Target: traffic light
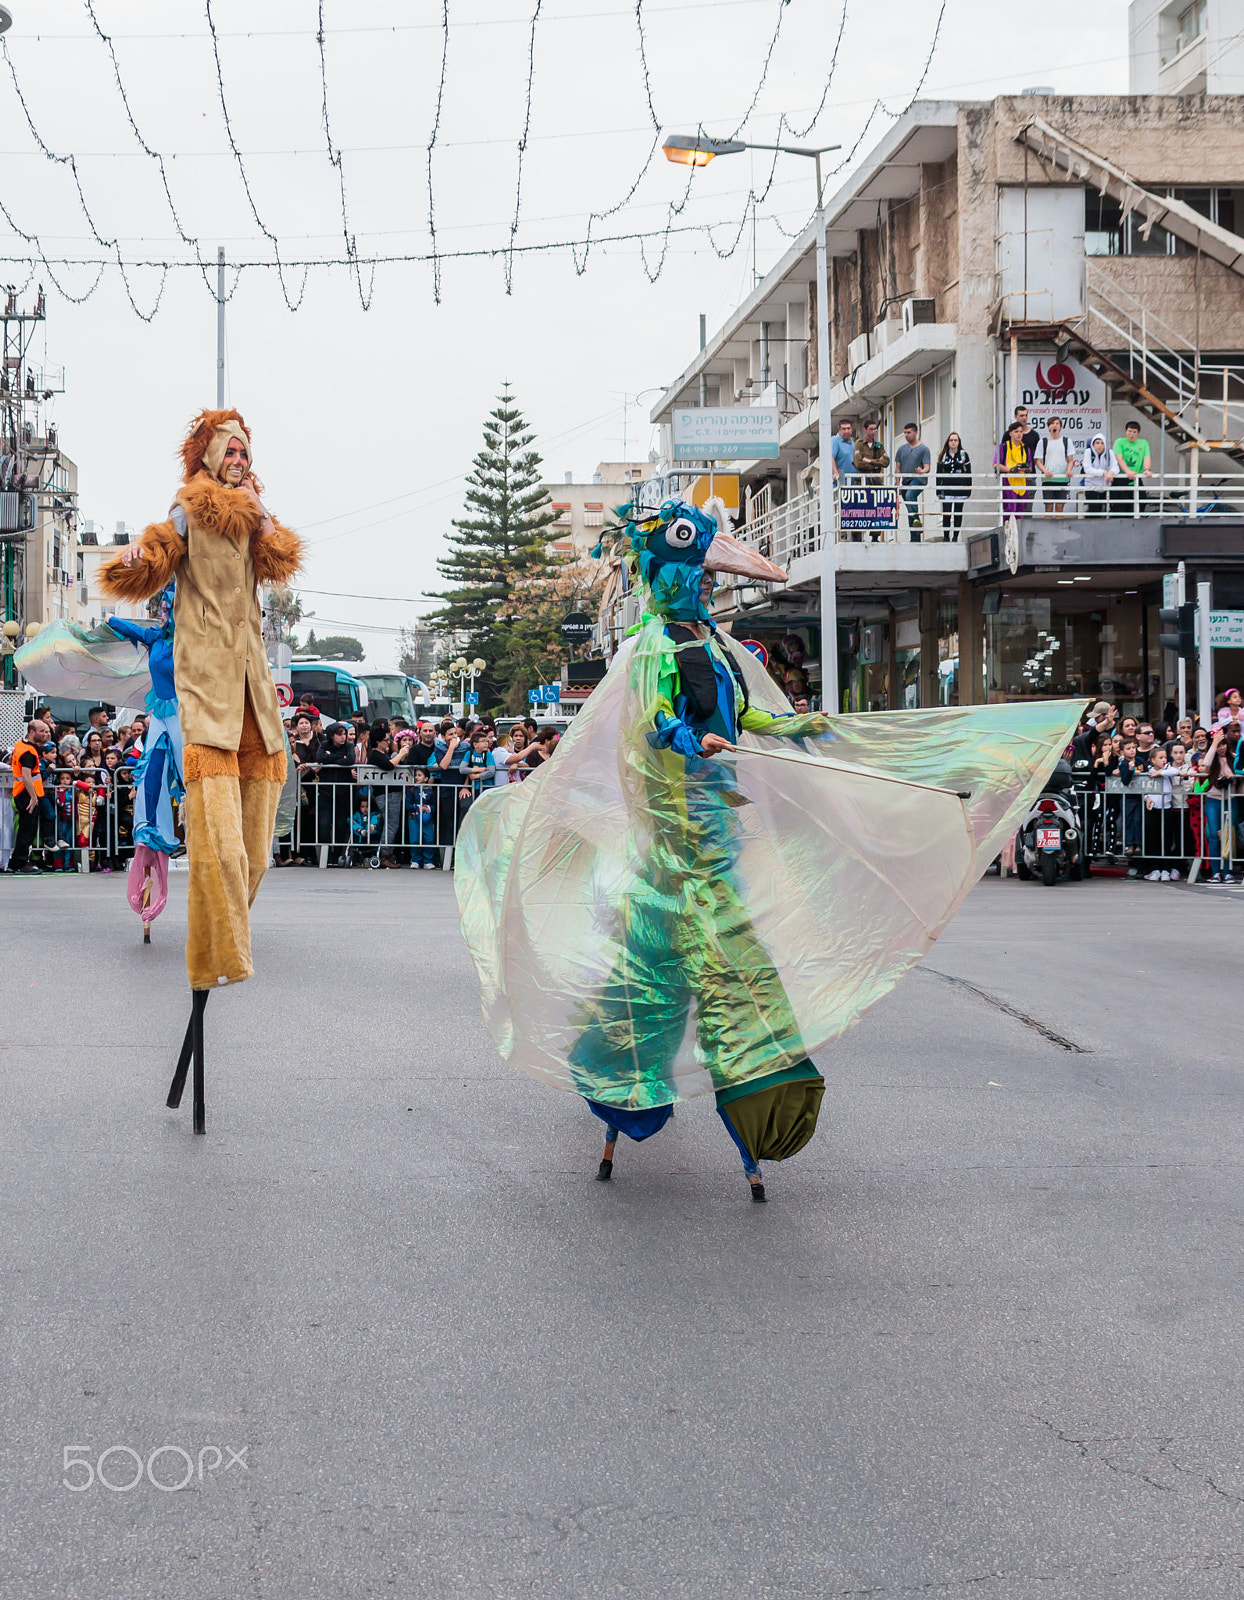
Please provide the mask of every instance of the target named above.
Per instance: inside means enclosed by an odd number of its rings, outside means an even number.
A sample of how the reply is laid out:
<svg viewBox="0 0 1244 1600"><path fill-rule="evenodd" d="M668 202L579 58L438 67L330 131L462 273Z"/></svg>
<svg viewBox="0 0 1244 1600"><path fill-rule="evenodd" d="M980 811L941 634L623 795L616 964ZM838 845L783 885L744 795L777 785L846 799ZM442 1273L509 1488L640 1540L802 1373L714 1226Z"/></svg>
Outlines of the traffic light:
<svg viewBox="0 0 1244 1600"><path fill-rule="evenodd" d="M1159 614L1160 624L1177 628L1177 632L1164 632L1159 635L1159 642L1162 647L1176 652L1182 660L1196 659L1195 622L1197 607L1195 602L1188 602L1176 608L1160 609Z"/></svg>

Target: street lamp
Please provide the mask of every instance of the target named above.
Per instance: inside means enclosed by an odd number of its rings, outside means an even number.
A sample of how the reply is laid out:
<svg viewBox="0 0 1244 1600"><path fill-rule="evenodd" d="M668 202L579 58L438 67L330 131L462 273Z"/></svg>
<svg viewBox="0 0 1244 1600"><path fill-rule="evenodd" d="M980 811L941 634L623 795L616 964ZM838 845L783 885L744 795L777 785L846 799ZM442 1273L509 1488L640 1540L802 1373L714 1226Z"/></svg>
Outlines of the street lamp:
<svg viewBox="0 0 1244 1600"><path fill-rule="evenodd" d="M836 548L833 536L832 491L832 420L830 402L830 355L827 254L821 155L840 148L837 144L817 149L715 139L701 133L694 136L670 135L663 142L663 152L671 163L703 168L716 157L751 149L771 151L812 158L816 165L817 204L815 216L816 242L818 413L819 498L822 688L822 707L834 713L839 707L836 578Z"/></svg>
<svg viewBox="0 0 1244 1600"><path fill-rule="evenodd" d="M467 682L469 678L470 693L474 696L476 676L486 670L487 662L479 657L469 662L465 657L460 657L450 663L450 671L459 675L461 700L464 716L467 702Z"/></svg>
<svg viewBox="0 0 1244 1600"><path fill-rule="evenodd" d="M6 5L0 4L0 35L12 28L12 14Z"/></svg>

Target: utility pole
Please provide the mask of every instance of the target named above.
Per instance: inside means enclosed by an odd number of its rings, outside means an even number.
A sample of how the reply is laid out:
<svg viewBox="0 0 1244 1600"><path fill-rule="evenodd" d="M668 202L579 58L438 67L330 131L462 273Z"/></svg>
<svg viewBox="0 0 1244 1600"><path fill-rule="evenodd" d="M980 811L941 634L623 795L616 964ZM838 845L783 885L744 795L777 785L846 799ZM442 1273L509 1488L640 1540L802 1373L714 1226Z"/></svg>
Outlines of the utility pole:
<svg viewBox="0 0 1244 1600"><path fill-rule="evenodd" d="M217 256L217 394L216 403L217 409L223 409L225 405L225 252L223 246L219 246Z"/></svg>
<svg viewBox="0 0 1244 1600"><path fill-rule="evenodd" d="M1207 731L1212 728L1214 719L1214 688L1213 653L1210 641L1211 584L1207 582L1197 582L1198 628L1198 694L1200 723Z"/></svg>
<svg viewBox="0 0 1244 1600"><path fill-rule="evenodd" d="M1182 653L1177 660L1178 714L1180 720L1185 719L1187 712L1187 662ZM1187 598L1186 569L1185 564L1181 559L1177 568L1177 604L1181 607L1186 604Z"/></svg>
<svg viewBox="0 0 1244 1600"><path fill-rule="evenodd" d="M839 712L838 649L835 527L834 523L830 351L830 334L826 229L820 155L816 153L817 206L816 215L816 274L819 497L821 657L821 710L833 716Z"/></svg>

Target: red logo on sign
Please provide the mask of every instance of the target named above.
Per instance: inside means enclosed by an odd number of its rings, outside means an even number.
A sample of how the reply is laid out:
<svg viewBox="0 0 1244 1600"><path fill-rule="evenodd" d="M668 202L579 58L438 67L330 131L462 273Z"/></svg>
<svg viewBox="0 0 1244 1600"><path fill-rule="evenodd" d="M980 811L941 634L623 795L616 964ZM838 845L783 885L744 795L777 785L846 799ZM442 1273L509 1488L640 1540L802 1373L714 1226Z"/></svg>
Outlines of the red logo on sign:
<svg viewBox="0 0 1244 1600"><path fill-rule="evenodd" d="M1055 362L1044 374L1039 360L1036 367L1036 378L1038 387L1046 391L1056 400L1061 398L1075 386L1075 374L1069 365Z"/></svg>

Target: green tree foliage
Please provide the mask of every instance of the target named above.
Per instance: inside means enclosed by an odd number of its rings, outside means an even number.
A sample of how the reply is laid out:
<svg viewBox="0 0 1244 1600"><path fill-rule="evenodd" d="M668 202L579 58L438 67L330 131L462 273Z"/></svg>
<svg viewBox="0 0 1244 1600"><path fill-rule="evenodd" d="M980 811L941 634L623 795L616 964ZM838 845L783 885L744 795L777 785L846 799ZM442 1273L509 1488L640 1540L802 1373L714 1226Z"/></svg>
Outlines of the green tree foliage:
<svg viewBox="0 0 1244 1600"><path fill-rule="evenodd" d="M350 662L360 662L364 660L365 650L361 642L350 636L329 636L318 641L317 652L321 659ZM309 647L314 640L313 632L308 640Z"/></svg>
<svg viewBox="0 0 1244 1600"><path fill-rule="evenodd" d="M514 402L508 383L484 425L482 447L467 478L466 513L446 536L449 552L437 565L448 587L434 597L446 603L425 621L456 640L455 649L469 659L480 657L489 664L477 683L482 708L498 708L510 685L498 668L508 649L510 634L535 595L555 579L564 562L548 552L549 529L556 517L540 484L541 456L531 447L534 436Z"/></svg>

